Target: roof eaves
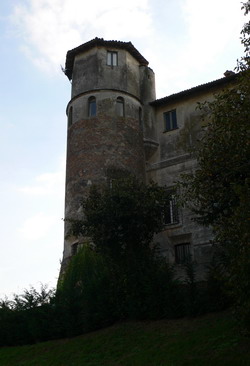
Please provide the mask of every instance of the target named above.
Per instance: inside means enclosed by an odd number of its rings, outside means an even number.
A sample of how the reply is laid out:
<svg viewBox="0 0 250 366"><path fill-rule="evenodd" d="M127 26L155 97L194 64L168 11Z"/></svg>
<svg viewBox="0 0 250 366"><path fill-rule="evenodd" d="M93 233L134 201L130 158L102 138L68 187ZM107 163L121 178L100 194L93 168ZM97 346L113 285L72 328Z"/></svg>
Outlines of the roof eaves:
<svg viewBox="0 0 250 366"><path fill-rule="evenodd" d="M214 81L199 85L195 87L176 93L170 95L156 100L150 103L151 105L156 106L160 105L174 101L176 101L185 97L189 97L198 93L208 91L214 88L219 87L220 87L229 83L232 82L236 81L238 74L234 74L229 76L218 79Z"/></svg>
<svg viewBox="0 0 250 366"><path fill-rule="evenodd" d="M121 49L125 49L136 59L137 59L140 64L143 65L147 66L148 62L139 52L133 45L131 42L127 42L111 40L107 41L102 38L97 37L73 49L68 51L66 56L65 71L66 76L71 80L72 76L74 61L75 56L80 53L85 52L94 47L97 46L112 47Z"/></svg>

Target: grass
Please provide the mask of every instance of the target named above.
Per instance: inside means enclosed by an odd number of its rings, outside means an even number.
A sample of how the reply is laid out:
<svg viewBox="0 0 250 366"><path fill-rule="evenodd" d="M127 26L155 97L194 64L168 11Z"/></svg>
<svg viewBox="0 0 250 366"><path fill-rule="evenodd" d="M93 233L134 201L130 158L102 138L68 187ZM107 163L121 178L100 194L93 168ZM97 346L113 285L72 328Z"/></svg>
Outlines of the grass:
<svg viewBox="0 0 250 366"><path fill-rule="evenodd" d="M0 350L0 366L7 366L137 366L250 366L250 339L240 335L230 313L223 313L209 314L205 316L193 319L185 319L144 322L128 322L112 326L108 328L70 339L65 339L41 343L33 345L18 347L5 347Z"/></svg>

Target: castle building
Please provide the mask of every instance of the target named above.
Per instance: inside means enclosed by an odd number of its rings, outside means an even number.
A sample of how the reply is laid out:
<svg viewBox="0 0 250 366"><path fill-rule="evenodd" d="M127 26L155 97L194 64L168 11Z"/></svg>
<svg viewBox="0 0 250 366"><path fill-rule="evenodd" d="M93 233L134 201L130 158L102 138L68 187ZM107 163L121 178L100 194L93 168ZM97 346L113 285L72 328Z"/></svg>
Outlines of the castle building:
<svg viewBox="0 0 250 366"><path fill-rule="evenodd" d="M235 79L235 75L228 73L221 79L180 92L160 99L156 99L154 74L147 61L130 42L110 41L97 38L67 52L65 74L72 82L72 95L67 107L68 127L66 177L65 218L78 218L81 214L81 198L87 194L91 184L110 184L111 181L125 172L129 173L146 182L153 181L171 191L182 173L192 171L196 166L196 162L187 149L196 142L201 130L202 122L200 112L197 108L197 102L211 100L214 95ZM192 221L192 214L186 209L179 209L173 192L166 209L165 218L165 229L157 238L163 255L169 263L176 263L181 273L183 263L189 254L196 261L201 279L209 260L212 234L209 228L205 228ZM79 238L66 236L64 246L62 269L80 245ZM69 230L65 223L65 234Z"/></svg>

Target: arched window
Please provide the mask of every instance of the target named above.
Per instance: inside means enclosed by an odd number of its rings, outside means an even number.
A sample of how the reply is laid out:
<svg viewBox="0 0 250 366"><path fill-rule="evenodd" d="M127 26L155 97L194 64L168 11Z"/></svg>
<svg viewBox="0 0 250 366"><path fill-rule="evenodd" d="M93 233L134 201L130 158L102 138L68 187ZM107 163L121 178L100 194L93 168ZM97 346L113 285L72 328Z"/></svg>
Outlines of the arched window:
<svg viewBox="0 0 250 366"><path fill-rule="evenodd" d="M96 98L92 96L92 98L91 96L88 100L88 116L91 117L97 116L96 115Z"/></svg>
<svg viewBox="0 0 250 366"><path fill-rule="evenodd" d="M72 122L73 118L73 109L72 105L69 109L68 116L68 127L70 127L71 126L73 121Z"/></svg>
<svg viewBox="0 0 250 366"><path fill-rule="evenodd" d="M116 115L122 117L124 117L124 99L122 97L118 97L116 100Z"/></svg>

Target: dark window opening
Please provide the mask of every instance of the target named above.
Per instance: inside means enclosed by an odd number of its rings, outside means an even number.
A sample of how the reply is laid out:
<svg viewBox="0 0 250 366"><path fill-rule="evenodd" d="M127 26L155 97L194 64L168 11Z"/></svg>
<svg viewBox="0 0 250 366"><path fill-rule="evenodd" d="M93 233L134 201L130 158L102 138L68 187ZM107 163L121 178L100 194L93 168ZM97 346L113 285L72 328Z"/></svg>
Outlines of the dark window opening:
<svg viewBox="0 0 250 366"><path fill-rule="evenodd" d="M88 101L88 113L89 117L93 117L96 116L96 110L97 112L96 103L96 98L94 97L90 97Z"/></svg>
<svg viewBox="0 0 250 366"><path fill-rule="evenodd" d="M175 245L175 260L176 264L184 264L191 260L190 245L190 243L183 243L181 244Z"/></svg>
<svg viewBox="0 0 250 366"><path fill-rule="evenodd" d="M108 186L111 190L113 188L117 181L117 179L111 178L109 178L108 181Z"/></svg>
<svg viewBox="0 0 250 366"><path fill-rule="evenodd" d="M109 51L107 51L107 65L112 66L117 66L118 64L118 56L117 52Z"/></svg>
<svg viewBox="0 0 250 366"><path fill-rule="evenodd" d="M140 106L139 109L139 124L141 131L143 128L142 113L142 109Z"/></svg>
<svg viewBox="0 0 250 366"><path fill-rule="evenodd" d="M130 177L132 175L127 170L114 167L111 167L107 168L106 176L107 182L107 186L111 189L119 184L119 182Z"/></svg>
<svg viewBox="0 0 250 366"><path fill-rule="evenodd" d="M168 131L173 130L178 128L177 123L177 121L176 110L172 110L165 113L164 114L164 131Z"/></svg>
<svg viewBox="0 0 250 366"><path fill-rule="evenodd" d="M116 115L122 117L124 117L124 99L122 97L118 97L116 100Z"/></svg>
<svg viewBox="0 0 250 366"><path fill-rule="evenodd" d="M78 248L78 244L80 243L77 242L71 245L71 255L73 256L77 254Z"/></svg>
<svg viewBox="0 0 250 366"><path fill-rule="evenodd" d="M176 197L174 193L170 192L167 200L164 207L164 221L165 225L178 224L179 222L179 214L177 202Z"/></svg>
<svg viewBox="0 0 250 366"><path fill-rule="evenodd" d="M70 127L72 125L73 121L73 107L71 106L68 113L68 127Z"/></svg>

